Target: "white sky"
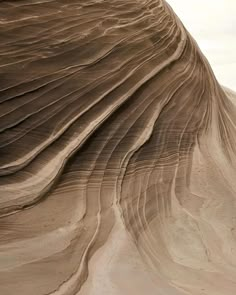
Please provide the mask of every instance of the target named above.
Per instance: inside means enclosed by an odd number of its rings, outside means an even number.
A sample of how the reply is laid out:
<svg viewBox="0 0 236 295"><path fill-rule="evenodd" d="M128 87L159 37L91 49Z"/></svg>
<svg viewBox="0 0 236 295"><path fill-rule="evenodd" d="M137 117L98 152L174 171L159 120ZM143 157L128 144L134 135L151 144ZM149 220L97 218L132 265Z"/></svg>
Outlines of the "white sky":
<svg viewBox="0 0 236 295"><path fill-rule="evenodd" d="M195 39L200 47L202 51L209 61L218 80L221 84L230 88L236 90L236 0L167 0L184 24L185 26Z"/></svg>

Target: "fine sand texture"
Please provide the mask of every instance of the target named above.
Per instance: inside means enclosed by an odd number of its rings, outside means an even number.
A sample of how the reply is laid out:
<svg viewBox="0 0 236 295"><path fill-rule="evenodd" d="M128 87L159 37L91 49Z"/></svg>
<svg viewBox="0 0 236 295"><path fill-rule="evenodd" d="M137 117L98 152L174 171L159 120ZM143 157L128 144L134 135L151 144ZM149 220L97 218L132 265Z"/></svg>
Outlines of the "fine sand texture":
<svg viewBox="0 0 236 295"><path fill-rule="evenodd" d="M236 94L218 83L208 62L189 33L165 0L9 0L0 2L0 295L236 295Z"/></svg>

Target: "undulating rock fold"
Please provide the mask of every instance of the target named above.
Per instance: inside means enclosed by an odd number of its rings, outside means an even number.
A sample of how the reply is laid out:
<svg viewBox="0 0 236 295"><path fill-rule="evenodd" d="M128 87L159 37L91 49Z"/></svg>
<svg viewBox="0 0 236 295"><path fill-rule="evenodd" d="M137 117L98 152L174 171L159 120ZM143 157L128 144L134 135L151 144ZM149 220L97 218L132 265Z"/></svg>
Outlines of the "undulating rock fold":
<svg viewBox="0 0 236 295"><path fill-rule="evenodd" d="M0 216L0 295L98 295L102 294L125 295L135 294L196 295L235 295L236 289L236 116L236 96L234 92L219 85L208 63L195 42L168 4L161 0L62 0L16 1L10 0L0 2Z"/></svg>

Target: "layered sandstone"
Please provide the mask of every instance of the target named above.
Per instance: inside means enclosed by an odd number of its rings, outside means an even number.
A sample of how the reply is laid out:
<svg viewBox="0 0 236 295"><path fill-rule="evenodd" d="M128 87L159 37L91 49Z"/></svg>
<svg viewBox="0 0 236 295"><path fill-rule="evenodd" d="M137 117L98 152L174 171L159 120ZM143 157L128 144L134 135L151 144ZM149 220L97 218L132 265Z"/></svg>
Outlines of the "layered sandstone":
<svg viewBox="0 0 236 295"><path fill-rule="evenodd" d="M168 295L234 295L236 291L236 129L236 94L219 86L207 61L192 38L167 3L160 0L109 0L37 1L24 0L20 1L4 1L0 3L0 89L0 294L7 295L98 295L102 294L127 295L163 294Z"/></svg>

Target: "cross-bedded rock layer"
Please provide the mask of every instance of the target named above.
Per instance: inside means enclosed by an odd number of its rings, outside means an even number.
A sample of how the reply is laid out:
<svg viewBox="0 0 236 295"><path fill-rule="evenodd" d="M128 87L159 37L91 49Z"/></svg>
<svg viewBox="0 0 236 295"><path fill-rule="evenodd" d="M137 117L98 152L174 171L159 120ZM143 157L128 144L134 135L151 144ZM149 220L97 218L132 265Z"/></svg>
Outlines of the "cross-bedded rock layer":
<svg viewBox="0 0 236 295"><path fill-rule="evenodd" d="M236 291L236 183L235 94L219 85L199 48L165 1L149 0L106 0L41 1L19 0L0 2L0 156L0 293L4 295L46 295L104 294L104 289L88 289L89 274L93 273L93 280L89 284L94 284L99 269L109 269L108 265L90 261L94 253L99 257L113 251L109 241L115 235L118 242L123 232L132 243L127 253L138 250L140 263L151 278L149 294L181 295L185 294L234 295ZM129 283L125 289L123 279L113 275L107 270L105 276L111 277L112 290L109 294L131 294ZM140 279L134 267L127 272L126 280L146 282L144 276ZM121 251L117 258L125 265L136 264L124 259ZM114 269L121 265L114 261ZM146 294L140 289L136 294Z"/></svg>

